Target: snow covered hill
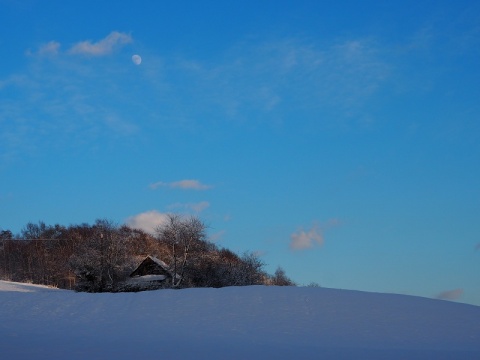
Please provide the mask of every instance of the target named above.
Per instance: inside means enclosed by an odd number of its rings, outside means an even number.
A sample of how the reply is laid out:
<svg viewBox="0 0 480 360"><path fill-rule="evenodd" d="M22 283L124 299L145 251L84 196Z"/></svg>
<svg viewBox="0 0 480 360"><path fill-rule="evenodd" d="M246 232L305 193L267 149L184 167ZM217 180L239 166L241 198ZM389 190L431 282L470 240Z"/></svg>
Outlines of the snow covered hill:
<svg viewBox="0 0 480 360"><path fill-rule="evenodd" d="M138 293L100 294L78 293L32 285L0 281L0 359L137 359L147 355L157 359L480 359L480 307L410 296L372 293L321 288L252 286L215 289L162 290Z"/></svg>

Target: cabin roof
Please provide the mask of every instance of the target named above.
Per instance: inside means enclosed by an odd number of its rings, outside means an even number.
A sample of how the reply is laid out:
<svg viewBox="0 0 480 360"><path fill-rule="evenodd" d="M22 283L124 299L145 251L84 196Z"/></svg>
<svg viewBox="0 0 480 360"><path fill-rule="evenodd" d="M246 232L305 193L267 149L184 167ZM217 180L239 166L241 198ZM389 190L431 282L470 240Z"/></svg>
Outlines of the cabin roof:
<svg viewBox="0 0 480 360"><path fill-rule="evenodd" d="M149 255L144 258L141 262L130 275L130 277L134 277L150 275L164 275L169 277L173 276L172 275L169 268L167 264L161 260L155 257Z"/></svg>

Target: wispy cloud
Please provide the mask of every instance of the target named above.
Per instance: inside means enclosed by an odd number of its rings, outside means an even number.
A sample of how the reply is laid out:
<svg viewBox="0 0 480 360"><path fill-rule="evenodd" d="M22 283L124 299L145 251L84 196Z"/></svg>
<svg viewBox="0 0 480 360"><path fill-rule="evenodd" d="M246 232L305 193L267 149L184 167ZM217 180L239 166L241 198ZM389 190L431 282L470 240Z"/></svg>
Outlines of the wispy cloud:
<svg viewBox="0 0 480 360"><path fill-rule="evenodd" d="M295 251L298 250L304 250L313 248L316 246L322 246L324 243L324 237L323 233L324 231L341 225L341 221L337 218L333 218L328 220L320 226L318 223L314 224L310 229L306 230L303 228L301 228L295 232L290 235L290 249Z"/></svg>
<svg viewBox="0 0 480 360"><path fill-rule="evenodd" d="M219 242L223 238L226 233L226 231L224 230L222 230L210 235L209 237L209 241L214 242Z"/></svg>
<svg viewBox="0 0 480 360"><path fill-rule="evenodd" d="M130 135L136 133L138 130L138 126L123 119L119 116L116 114L111 113L105 116L105 123L110 127L112 131L121 135Z"/></svg>
<svg viewBox="0 0 480 360"><path fill-rule="evenodd" d="M184 209L188 211L192 211L196 213L200 213L201 212L209 207L210 207L210 203L207 201L201 201L203 202L193 203L176 203L169 206L169 208L174 209Z"/></svg>
<svg viewBox="0 0 480 360"><path fill-rule="evenodd" d="M280 41L250 45L240 45L232 49L216 64L208 65L197 62L192 67L192 60L177 64L199 87L189 87L187 95L190 107L196 108L196 112L209 112L213 109L224 111L224 118L251 122L260 121L268 121L277 125L285 121L292 108L303 117L303 123L310 121L317 123L320 117L323 123L332 116L319 116L334 113L337 119L343 120L364 111L363 107L378 90L388 77L391 67L382 57L380 46L370 39L356 39L333 43L328 46L292 39L285 39Z"/></svg>
<svg viewBox="0 0 480 360"><path fill-rule="evenodd" d="M151 234L154 234L157 227L162 225L168 221L168 214L160 212L156 210L150 210L130 217L126 219L125 223L130 227L140 229Z"/></svg>
<svg viewBox="0 0 480 360"><path fill-rule="evenodd" d="M61 44L59 42L55 41L51 41L47 43L42 45L41 45L37 52L39 56L57 55L59 52Z"/></svg>
<svg viewBox="0 0 480 360"><path fill-rule="evenodd" d="M206 190L212 188L212 186L204 184L197 180L182 180L178 181L166 183L167 182L161 182L161 181L150 184L149 187L154 190L160 187L166 187L175 189L190 190Z"/></svg>
<svg viewBox="0 0 480 360"><path fill-rule="evenodd" d="M186 205L187 208L192 210L198 213L201 212L209 207L210 207L210 203L206 201L202 201L202 202L195 203L191 203L187 204Z"/></svg>
<svg viewBox="0 0 480 360"><path fill-rule="evenodd" d="M102 56L109 55L115 50L126 44L131 43L133 40L130 34L114 31L108 35L104 38L94 43L88 40L77 43L70 48L69 53L77 55Z"/></svg>
<svg viewBox="0 0 480 360"><path fill-rule="evenodd" d="M272 42L242 43L228 49L220 49L224 53L210 63L190 58L182 59L161 57L151 52L142 69L134 69L129 56L110 57L94 62L85 61L85 57L106 57L134 40L128 33L114 31L98 41L81 41L69 47L57 41L47 42L30 55L28 65L23 72L0 79L1 102L0 107L0 118L7 119L2 125L2 138L8 134L7 150L9 154L25 154L32 145L47 150L54 146L82 146L114 138L146 135L142 130L148 128L175 135L177 130L208 129L211 124L234 122L254 126L260 123L276 127L290 124L295 127L308 127L310 131L334 121L340 123L353 114L363 111L362 107L378 90L388 76L389 66L384 60L377 44L367 39L357 39L323 45L298 39L282 39ZM205 190L211 187L194 180L184 180L176 182L151 184L153 189L163 186L180 189ZM206 119L199 125L198 118Z"/></svg>
<svg viewBox="0 0 480 360"><path fill-rule="evenodd" d="M444 291L436 295L435 299L448 300L458 300L462 296L464 292L463 289L459 288L456 289Z"/></svg>
<svg viewBox="0 0 480 360"><path fill-rule="evenodd" d="M136 136L140 134L141 124L138 120L138 115L124 110L119 104L126 103L126 98L131 106L138 108L139 97L132 98L132 94L123 90L129 88L130 73L124 69L132 63L120 57L109 57L106 61L93 64L86 62L83 56L70 56L70 51L76 47L74 53L81 54L82 50L87 54L106 55L120 48L125 44L133 40L129 34L113 32L96 43L82 42L66 51L61 51L62 47L58 41L51 41L42 45L35 51L27 51L28 65L19 73L12 74L0 80L0 117L3 121L0 136L1 148L0 162L4 163L9 162L20 156L34 154L37 148L46 151L63 147L75 147L94 144L101 138L105 141L116 141L120 138Z"/></svg>

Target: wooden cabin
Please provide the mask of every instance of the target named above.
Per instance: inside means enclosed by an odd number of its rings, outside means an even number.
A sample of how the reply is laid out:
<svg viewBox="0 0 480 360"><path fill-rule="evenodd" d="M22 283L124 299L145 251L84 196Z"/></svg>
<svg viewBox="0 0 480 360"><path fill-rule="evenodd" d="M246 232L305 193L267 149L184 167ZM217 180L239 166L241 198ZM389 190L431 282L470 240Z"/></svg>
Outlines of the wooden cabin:
<svg viewBox="0 0 480 360"><path fill-rule="evenodd" d="M170 280L173 276L169 270L169 268L166 263L153 256L147 256L137 267L130 275L130 278L140 277L152 275L163 276L166 278L164 279L170 278Z"/></svg>
<svg viewBox="0 0 480 360"><path fill-rule="evenodd" d="M126 288L131 291L136 291L151 290L169 287L172 281L173 275L170 271L168 265L164 262L153 256L146 256L144 259L130 275L126 283Z"/></svg>

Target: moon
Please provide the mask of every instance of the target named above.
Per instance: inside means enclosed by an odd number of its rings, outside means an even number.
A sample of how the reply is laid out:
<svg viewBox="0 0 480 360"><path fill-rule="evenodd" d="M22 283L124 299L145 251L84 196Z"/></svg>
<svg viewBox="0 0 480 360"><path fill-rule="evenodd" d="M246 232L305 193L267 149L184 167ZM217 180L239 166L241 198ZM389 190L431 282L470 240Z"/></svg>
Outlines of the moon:
<svg viewBox="0 0 480 360"><path fill-rule="evenodd" d="M132 56L132 62L136 65L140 65L142 61L142 58L138 55L136 54Z"/></svg>

